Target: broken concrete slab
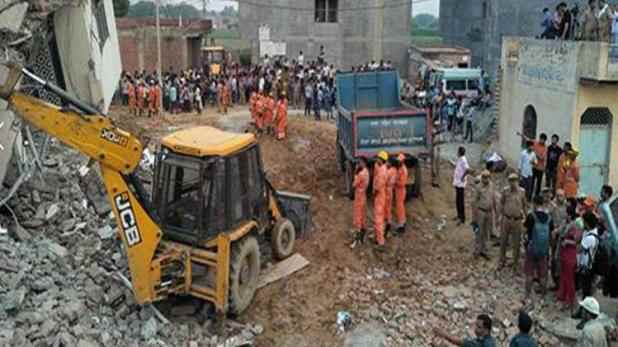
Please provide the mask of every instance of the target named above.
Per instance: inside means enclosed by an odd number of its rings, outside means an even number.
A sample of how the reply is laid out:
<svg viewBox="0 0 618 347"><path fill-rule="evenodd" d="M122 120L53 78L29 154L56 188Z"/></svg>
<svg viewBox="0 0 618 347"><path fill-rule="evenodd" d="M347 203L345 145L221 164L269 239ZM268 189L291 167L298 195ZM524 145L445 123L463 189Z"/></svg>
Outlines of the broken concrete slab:
<svg viewBox="0 0 618 347"><path fill-rule="evenodd" d="M68 250L64 247L54 242L49 241L47 246L48 246L49 251L51 252L58 257L62 258L68 255Z"/></svg>
<svg viewBox="0 0 618 347"><path fill-rule="evenodd" d="M33 237L32 236L29 232L20 225L15 223L11 223L13 224L9 225L8 232L11 237L12 237L17 241L23 242L29 240Z"/></svg>
<svg viewBox="0 0 618 347"><path fill-rule="evenodd" d="M14 5L5 9L0 12L0 30L7 30L15 33L19 31L21 27L29 5L27 2L22 2Z"/></svg>
<svg viewBox="0 0 618 347"><path fill-rule="evenodd" d="M344 341L344 347L387 347L387 339L384 327L374 323L367 323L358 326L347 335Z"/></svg>
<svg viewBox="0 0 618 347"><path fill-rule="evenodd" d="M309 261L298 253L296 253L288 258L276 264L261 274L258 283L257 288L261 288L271 283L280 279L288 276L296 272L309 265Z"/></svg>
<svg viewBox="0 0 618 347"><path fill-rule="evenodd" d="M141 337L145 340L147 341L153 338L157 335L158 331L158 323L156 317L152 317L146 321L142 326L141 331Z"/></svg>
<svg viewBox="0 0 618 347"><path fill-rule="evenodd" d="M11 111L3 109L6 107L6 102L0 100L0 183L3 182L10 164L13 153L13 147L18 133L15 128L14 130L12 125L14 121L15 117L14 113Z"/></svg>

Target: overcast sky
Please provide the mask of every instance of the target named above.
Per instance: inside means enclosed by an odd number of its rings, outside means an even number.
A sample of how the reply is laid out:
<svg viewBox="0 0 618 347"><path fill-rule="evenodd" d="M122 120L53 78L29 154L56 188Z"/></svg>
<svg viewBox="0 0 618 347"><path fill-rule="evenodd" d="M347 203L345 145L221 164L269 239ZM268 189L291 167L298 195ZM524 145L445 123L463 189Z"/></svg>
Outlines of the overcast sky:
<svg viewBox="0 0 618 347"><path fill-rule="evenodd" d="M425 13L429 13L437 16L439 11L439 0L412 0L415 1L419 1L419 3L413 4L413 14ZM232 5L237 9L237 2L233 1L215 0L209 0L208 7L209 10L214 10L218 11L222 10L226 6Z"/></svg>

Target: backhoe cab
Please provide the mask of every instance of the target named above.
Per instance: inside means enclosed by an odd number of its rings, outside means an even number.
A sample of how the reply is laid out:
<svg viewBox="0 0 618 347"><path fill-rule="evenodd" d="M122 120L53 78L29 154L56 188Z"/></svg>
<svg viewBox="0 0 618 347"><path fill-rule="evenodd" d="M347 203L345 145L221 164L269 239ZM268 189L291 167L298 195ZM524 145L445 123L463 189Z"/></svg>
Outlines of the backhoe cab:
<svg viewBox="0 0 618 347"><path fill-rule="evenodd" d="M256 290L263 256L271 254L277 259L285 258L292 254L297 233L301 234L310 226L309 197L274 190L265 177L257 141L252 134L233 134L209 127L198 127L177 132L164 137L156 160L151 200L134 172L140 161L142 146L136 137L116 127L110 119L100 114L96 109L51 83L18 66L0 65L0 97L8 102L12 110L26 121L79 151L100 165L101 173L118 225L118 235L122 240L127 256L135 300L141 304L162 300L171 295L191 295L212 302L219 314L242 312L251 302ZM20 92L18 87L22 73L30 76L32 80L60 97L68 105L62 108Z"/></svg>
<svg viewBox="0 0 618 347"><path fill-rule="evenodd" d="M229 311L236 313L243 311L251 301L255 291L263 256L270 253L277 261L292 255L297 231L304 231L305 225L300 217L305 213L293 211L285 202L296 198L308 203L308 199L289 194L274 191L265 177L258 144L253 134L241 134L229 133L210 127L196 127L174 133L163 138L156 160L153 184L153 206L163 232L165 245L182 249L190 245L197 249L217 249L217 264L209 263L207 257L202 259L198 252L191 258L191 294L208 299L205 288L213 286L218 263L229 262L229 266L221 266L229 269ZM218 238L229 239L231 247L218 247Z"/></svg>

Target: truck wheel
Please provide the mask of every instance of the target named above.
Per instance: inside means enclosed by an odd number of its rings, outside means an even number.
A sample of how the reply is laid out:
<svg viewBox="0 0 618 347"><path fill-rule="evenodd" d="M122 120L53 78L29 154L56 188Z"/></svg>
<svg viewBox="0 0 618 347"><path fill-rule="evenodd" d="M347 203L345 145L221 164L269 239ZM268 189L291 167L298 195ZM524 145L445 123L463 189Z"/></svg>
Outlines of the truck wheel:
<svg viewBox="0 0 618 347"><path fill-rule="evenodd" d="M238 241L233 247L230 266L229 312L233 314L239 314L247 308L253 299L257 286L260 269L260 252L257 239L253 236L247 236L242 240Z"/></svg>
<svg viewBox="0 0 618 347"><path fill-rule="evenodd" d="M344 195L351 199L353 199L354 198L353 179L354 176L352 163L350 161L346 161L345 163L344 180Z"/></svg>
<svg viewBox="0 0 618 347"><path fill-rule="evenodd" d="M296 233L295 228L292 222L289 219L283 218L276 223L271 232L271 244L272 250L274 255L277 260L282 260L290 256L294 250L294 246L296 237Z"/></svg>

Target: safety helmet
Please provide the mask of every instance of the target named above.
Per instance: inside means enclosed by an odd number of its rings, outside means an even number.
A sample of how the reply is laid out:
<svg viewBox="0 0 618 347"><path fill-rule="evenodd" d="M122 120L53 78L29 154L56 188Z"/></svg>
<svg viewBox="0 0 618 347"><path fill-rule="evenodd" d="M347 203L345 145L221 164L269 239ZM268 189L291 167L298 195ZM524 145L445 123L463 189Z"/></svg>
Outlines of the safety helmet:
<svg viewBox="0 0 618 347"><path fill-rule="evenodd" d="M378 158L386 162L387 161L388 161L389 156L387 152L385 151L380 151L377 156L378 156Z"/></svg>

